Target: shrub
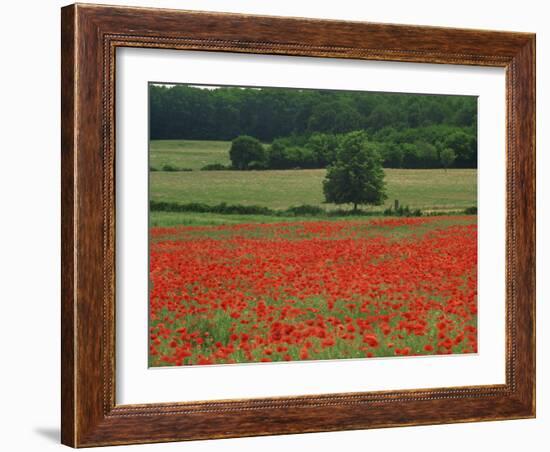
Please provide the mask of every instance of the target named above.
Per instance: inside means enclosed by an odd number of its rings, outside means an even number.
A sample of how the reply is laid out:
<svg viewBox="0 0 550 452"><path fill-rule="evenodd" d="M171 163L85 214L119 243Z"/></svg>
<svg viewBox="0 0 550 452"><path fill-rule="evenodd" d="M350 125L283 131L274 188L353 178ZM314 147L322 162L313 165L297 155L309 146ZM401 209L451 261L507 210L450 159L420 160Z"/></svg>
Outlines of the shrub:
<svg viewBox="0 0 550 452"><path fill-rule="evenodd" d="M219 163L213 163L215 164L208 164L202 167L201 170L202 171L219 171L228 170L232 168Z"/></svg>
<svg viewBox="0 0 550 452"><path fill-rule="evenodd" d="M189 203L183 204L168 202L150 201L150 211L180 212L216 213L223 214L241 214L246 215L251 214L268 215L272 215L277 212L267 207L252 205L253 206L237 205L230 205L225 203L221 203L216 205L211 205L200 203Z"/></svg>
<svg viewBox="0 0 550 452"><path fill-rule="evenodd" d="M265 151L259 140L250 136L243 135L233 139L229 154L233 167L239 170L244 170L249 169L250 162L261 162L265 161Z"/></svg>
<svg viewBox="0 0 550 452"><path fill-rule="evenodd" d="M310 216L308 215L315 216L326 214L325 210L318 206L308 205L301 205L299 206L294 206L287 209L286 213L297 216Z"/></svg>
<svg viewBox="0 0 550 452"><path fill-rule="evenodd" d="M410 217L418 217L424 215L420 209L410 209L409 206L399 206L395 209L390 207L384 210L384 215L387 216Z"/></svg>
<svg viewBox="0 0 550 452"><path fill-rule="evenodd" d="M162 171L169 172L189 172L194 170L192 168L180 167L179 167L169 164L164 164L161 169Z"/></svg>
<svg viewBox="0 0 550 452"><path fill-rule="evenodd" d="M327 216L332 217L336 217L357 216L377 216L381 214L381 211L371 210L365 210L359 209L355 210L334 209L336 210L331 210L327 212Z"/></svg>
<svg viewBox="0 0 550 452"><path fill-rule="evenodd" d="M287 165L288 168L299 169L305 167L304 162L304 154L301 148L297 146L294 146L285 148L284 154Z"/></svg>
<svg viewBox="0 0 550 452"><path fill-rule="evenodd" d="M266 163L262 161L258 161L254 160L255 161L251 161L248 165L248 169L251 170L263 170L267 169L267 167Z"/></svg>

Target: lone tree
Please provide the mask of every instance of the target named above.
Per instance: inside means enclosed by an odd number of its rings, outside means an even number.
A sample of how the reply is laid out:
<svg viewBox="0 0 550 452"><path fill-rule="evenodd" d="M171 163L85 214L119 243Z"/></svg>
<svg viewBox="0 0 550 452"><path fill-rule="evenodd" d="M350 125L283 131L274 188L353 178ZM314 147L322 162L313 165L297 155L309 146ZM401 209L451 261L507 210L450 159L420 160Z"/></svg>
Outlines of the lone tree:
<svg viewBox="0 0 550 452"><path fill-rule="evenodd" d="M441 163L445 169L445 171L453 164L456 158L456 155L454 151L450 148L446 148L441 151L440 156Z"/></svg>
<svg viewBox="0 0 550 452"><path fill-rule="evenodd" d="M233 167L239 170L244 170L248 169L251 162L265 162L265 151L259 140L250 136L243 135L233 139L229 154Z"/></svg>
<svg viewBox="0 0 550 452"><path fill-rule="evenodd" d="M374 145L368 142L366 133L359 131L347 134L342 140L337 151L337 157L335 162L327 168L326 178L323 182L323 189L326 202L331 202L336 204L353 203L353 212L357 211L357 205L364 204L381 205L387 197L385 190L384 173L382 166L382 160Z"/></svg>

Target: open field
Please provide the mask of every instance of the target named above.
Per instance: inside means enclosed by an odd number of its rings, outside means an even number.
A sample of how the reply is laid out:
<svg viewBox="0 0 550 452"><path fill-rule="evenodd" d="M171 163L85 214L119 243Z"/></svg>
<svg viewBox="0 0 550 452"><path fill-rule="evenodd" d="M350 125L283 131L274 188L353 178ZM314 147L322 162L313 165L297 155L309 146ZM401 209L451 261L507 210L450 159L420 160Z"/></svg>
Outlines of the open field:
<svg viewBox="0 0 550 452"><path fill-rule="evenodd" d="M312 216L290 216L288 217L282 216L239 214L233 214L229 215L225 214L190 212L175 212L151 211L149 218L150 227L170 227L182 225L214 225L252 223L273 223L303 221L318 221L319 218ZM345 218L337 217L327 218L327 221L344 221L363 220L365 216L346 216Z"/></svg>
<svg viewBox="0 0 550 452"><path fill-rule="evenodd" d="M149 166L159 169L166 164L178 167L183 167L198 170L208 164L219 163L225 165L230 163L228 153L231 143L224 141L202 141L180 140L152 140L150 143L150 157Z"/></svg>
<svg viewBox="0 0 550 452"><path fill-rule="evenodd" d="M182 203L197 202L209 204L225 203L266 206L275 209L283 209L304 204L322 205L328 208L335 207L323 203L322 183L326 170L322 169L309 170L228 171L158 172L152 172L150 180L150 200ZM424 210L456 210L477 205L476 194L476 170L466 169L456 169L445 171L440 169L428 170L415 170L385 169L388 192L387 207L396 199L403 205Z"/></svg>
<svg viewBox="0 0 550 452"><path fill-rule="evenodd" d="M322 183L326 169L300 170L232 171L198 171L203 165L215 163L229 164L228 152L231 142L217 141L205 141L163 140L151 142L150 153L150 165L158 169L167 164L181 168L193 168L193 172L151 172L150 183L150 200L183 203L195 202L213 205L221 203L265 206L274 209L283 209L304 204L321 205L329 209L336 206L323 203ZM443 211L458 210L477 205L477 169L451 169L446 172L442 169L422 170L400 169L385 169L388 192L388 199L385 206L391 206L396 198L403 205L428 211Z"/></svg>
<svg viewBox="0 0 550 452"><path fill-rule="evenodd" d="M355 358L477 352L477 228L475 216L442 217L395 218L206 226L187 226L151 229L150 267L151 289L150 299L149 364L153 366L306 360L312 359Z"/></svg>
<svg viewBox="0 0 550 452"><path fill-rule="evenodd" d="M150 295L149 366L218 364L461 353L477 352L477 217L456 215L403 218L374 216L312 217L233 214L151 211L150 216ZM228 142L163 141L151 143L151 165L159 169L164 165L194 169L190 172L150 172L150 199L158 202L255 205L281 210L305 204L333 209L337 206L323 203L322 183L326 170L198 171L205 164L217 163L228 164ZM385 207L368 207L375 215L398 199L402 205L441 213L476 206L476 170L386 170L388 197Z"/></svg>

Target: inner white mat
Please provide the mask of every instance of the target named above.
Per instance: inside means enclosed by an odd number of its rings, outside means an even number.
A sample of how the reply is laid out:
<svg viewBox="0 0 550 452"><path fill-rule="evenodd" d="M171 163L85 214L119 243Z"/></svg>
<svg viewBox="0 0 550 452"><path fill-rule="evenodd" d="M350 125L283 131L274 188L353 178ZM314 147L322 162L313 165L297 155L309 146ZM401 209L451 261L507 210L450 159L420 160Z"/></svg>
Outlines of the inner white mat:
<svg viewBox="0 0 550 452"><path fill-rule="evenodd" d="M447 387L469 385L501 384L505 381L505 69L460 66L396 63L330 59L125 48L117 49L116 80L116 268L117 282L116 305L116 404L149 403L282 396L382 390ZM147 368L148 333L148 82L152 82L286 87L420 93L477 95L478 99L478 208L479 272L478 276L479 354L388 358L161 368Z"/></svg>

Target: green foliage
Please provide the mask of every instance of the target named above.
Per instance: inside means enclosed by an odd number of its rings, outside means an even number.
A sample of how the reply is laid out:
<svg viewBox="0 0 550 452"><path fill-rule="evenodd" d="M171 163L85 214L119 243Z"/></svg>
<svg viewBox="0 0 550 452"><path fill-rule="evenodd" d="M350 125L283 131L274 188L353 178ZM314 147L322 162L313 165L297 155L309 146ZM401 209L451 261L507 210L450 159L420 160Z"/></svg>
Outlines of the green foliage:
<svg viewBox="0 0 550 452"><path fill-rule="evenodd" d="M338 204L351 203L356 211L358 205L363 204L381 205L386 198L385 184L384 179L385 175L382 166L382 161L375 147L369 143L365 132L351 132L344 137L339 146L336 161L328 167L326 176L322 186L326 201Z"/></svg>
<svg viewBox="0 0 550 452"><path fill-rule="evenodd" d="M273 144L267 149L267 158L253 157L244 168L233 164L236 169L247 169L250 161L256 161L254 168L287 169L325 168L335 161L338 142L345 133L361 130L367 131L372 142L376 142L386 168L433 168L443 166L439 155L447 146L455 151L456 157L451 166L459 168L477 168L477 104L474 96L450 96L292 89L280 88L257 88L220 87L216 89L204 89L185 85L167 86L151 84L149 88L151 116L150 131L152 139L229 140L245 135ZM190 165L196 170L210 163L226 164L227 156L221 156L218 160L206 161L197 149L196 164ZM165 162L154 160L152 164L156 167Z"/></svg>
<svg viewBox="0 0 550 452"><path fill-rule="evenodd" d="M438 154L437 150L435 146L425 141L416 143L416 145L418 154L417 159L418 164L417 168L437 168L440 163Z"/></svg>
<svg viewBox="0 0 550 452"><path fill-rule="evenodd" d="M477 147L476 128L444 124L418 127L398 129L391 127L385 127L373 134L372 140L381 143L381 154L384 159L384 167L397 167L393 155L400 153L395 148L400 147L403 155L402 168L434 168L442 166L440 155L441 151L447 147L454 149L460 149L462 157L449 165L462 168L477 168Z"/></svg>
<svg viewBox="0 0 550 452"><path fill-rule="evenodd" d="M444 141L444 147L453 149L456 155L455 167L465 168L472 167L477 167L477 139L475 135L469 134L462 130L456 130L447 136Z"/></svg>
<svg viewBox="0 0 550 452"><path fill-rule="evenodd" d="M276 210L264 206L254 205L246 205L221 203L216 205L210 205L202 203L188 203L184 204L178 203L150 201L150 212L186 212L209 213L236 215L256 215L279 216L315 216L326 215L327 211L318 206L308 205L293 206L283 210Z"/></svg>
<svg viewBox="0 0 550 452"><path fill-rule="evenodd" d="M253 161L251 161L248 165L248 170L263 170L267 169L267 166L265 161L261 161L255 160Z"/></svg>
<svg viewBox="0 0 550 452"><path fill-rule="evenodd" d="M384 215L387 216L410 217L418 217L424 215L420 209L412 209L408 206L399 206L395 208L390 207L384 210Z"/></svg>
<svg viewBox="0 0 550 452"><path fill-rule="evenodd" d="M308 131L319 131L337 133L343 133L361 129L364 123L362 115L355 109L350 98L340 95L336 92L324 91L319 103L314 106L308 122Z"/></svg>
<svg viewBox="0 0 550 452"><path fill-rule="evenodd" d="M395 208L390 207L382 211L368 210L345 210L341 209L333 210L327 210L317 206L307 204L290 207L286 209L272 209L264 206L254 205L229 204L223 203L212 205L201 203L188 203L184 204L172 202L164 202L150 201L150 212L179 213L215 214L222 215L243 216L243 221L246 222L251 218L248 216L257 216L259 221L264 221L261 217L282 218L291 218L298 217L302 218L313 217L322 217L331 218L335 217L364 216L377 216L416 217L425 215L420 208L413 209L408 206L399 206ZM465 209L447 212L446 215L477 215L477 207L469 207ZM434 213L429 213L429 215L434 215Z"/></svg>
<svg viewBox="0 0 550 452"><path fill-rule="evenodd" d="M180 172L185 172L194 171L190 168L182 167L178 167L174 165L170 164L164 164L161 169L161 171L170 172L177 172L182 171ZM156 172L156 169L151 170Z"/></svg>
<svg viewBox="0 0 550 452"><path fill-rule="evenodd" d="M298 169L303 168L312 168L316 167L316 162L315 157L312 152L308 149L303 147L294 146L285 148L284 154L287 163L290 168Z"/></svg>
<svg viewBox="0 0 550 452"><path fill-rule="evenodd" d="M304 137L290 137L283 139L274 140L270 147L268 148L266 166L270 169L303 169L324 168L335 159L337 145L339 140L339 136L326 134L315 133L305 140Z"/></svg>
<svg viewBox="0 0 550 452"><path fill-rule="evenodd" d="M456 158L456 155L454 151L450 148L446 148L441 151L440 156L441 163L445 169L449 168L454 162Z"/></svg>
<svg viewBox="0 0 550 452"><path fill-rule="evenodd" d="M318 164L318 167L325 167L335 161L337 152L340 136L332 134L325 134L316 132L310 136L305 145L314 157L314 161Z"/></svg>
<svg viewBox="0 0 550 452"><path fill-rule="evenodd" d="M371 145L375 147L382 158L384 168L430 169L444 166L440 156L440 151L448 133L455 141L468 135L460 133L460 129L448 128L431 127L427 129L409 129L398 133L394 128L386 128L376 135L377 140L370 141ZM339 143L349 134L327 134L315 133L307 138L295 136L277 139L266 149L267 157L265 164L266 169L288 169L325 168L335 162ZM449 167L453 166L454 161L446 161ZM476 166L476 162L470 162L472 166Z"/></svg>
<svg viewBox="0 0 550 452"><path fill-rule="evenodd" d="M284 211L291 215L300 216L316 216L325 214L326 212L324 209L318 206L308 205L302 205L298 206L294 206L289 208Z"/></svg>
<svg viewBox="0 0 550 452"><path fill-rule="evenodd" d="M305 140L295 137L275 140L267 150L267 168L272 169L319 168L324 168L336 161L337 150L340 143L348 134L337 134L339 135L315 133ZM383 166L389 168L435 168L441 166L438 154L437 147L425 141L420 141L413 143L406 143L402 144L391 141L397 137L395 133L389 136L379 137L390 141L384 141L370 142L375 147L383 160ZM296 144L299 140L303 145Z"/></svg>
<svg viewBox="0 0 550 452"><path fill-rule="evenodd" d="M256 214L263 215L268 215L273 214L273 210L267 207L252 205L234 205L223 203L215 205L210 205L202 203L185 203L185 204L169 202L161 202L150 200L150 211L181 212L217 213L224 214L235 214L252 215Z"/></svg>
<svg viewBox="0 0 550 452"><path fill-rule="evenodd" d="M205 214L209 213L213 214L230 215L249 215L279 217L316 217L320 216L325 217L366 216L371 216L380 215L381 211L349 210L326 210L318 206L304 204L304 205L290 207L286 209L279 210L257 205L250 205L230 204L222 203L214 205L210 205L202 203L189 203L183 204L179 203L150 201L150 212L159 212L182 213L189 212ZM408 206L405 208L400 208L396 210L386 209L382 214L392 216L421 216L422 212L418 209L412 210Z"/></svg>
<svg viewBox="0 0 550 452"><path fill-rule="evenodd" d="M267 155L267 166L272 169L285 169L288 167L286 151L286 147L285 143L281 140L274 140L269 149Z"/></svg>
<svg viewBox="0 0 550 452"><path fill-rule="evenodd" d="M203 171L222 171L231 169L231 168L219 163L215 163L213 164L208 164L204 166L199 170Z"/></svg>
<svg viewBox="0 0 550 452"><path fill-rule="evenodd" d="M405 143L401 145L403 156L403 168L416 168L420 167L419 154L418 148L416 144L410 143Z"/></svg>
<svg viewBox="0 0 550 452"><path fill-rule="evenodd" d="M299 146L292 143L292 140L288 139L278 139L273 142L267 151L267 159L265 164L266 168L273 169L287 169L310 168L320 168L318 157L315 150L305 146Z"/></svg>
<svg viewBox="0 0 550 452"><path fill-rule="evenodd" d="M383 158L384 162L384 167L389 168L402 168L403 166L404 153L403 149L400 145L393 143L385 143L380 146L381 154Z"/></svg>
<svg viewBox="0 0 550 452"><path fill-rule="evenodd" d="M316 132L336 134L365 129L371 135L387 127L402 130L440 125L477 130L477 102L474 96L453 96L296 89L282 88L262 88L220 87L216 89L204 89L186 85L166 86L150 83L151 139L230 140L240 135L255 136L263 142L271 142L277 138L298 135L308 136ZM418 141L419 137L408 142Z"/></svg>
<svg viewBox="0 0 550 452"><path fill-rule="evenodd" d="M233 139L229 154L232 164L235 169L243 170L250 169L250 164L255 161L255 165L265 161L265 151L260 141L250 136L243 135Z"/></svg>

